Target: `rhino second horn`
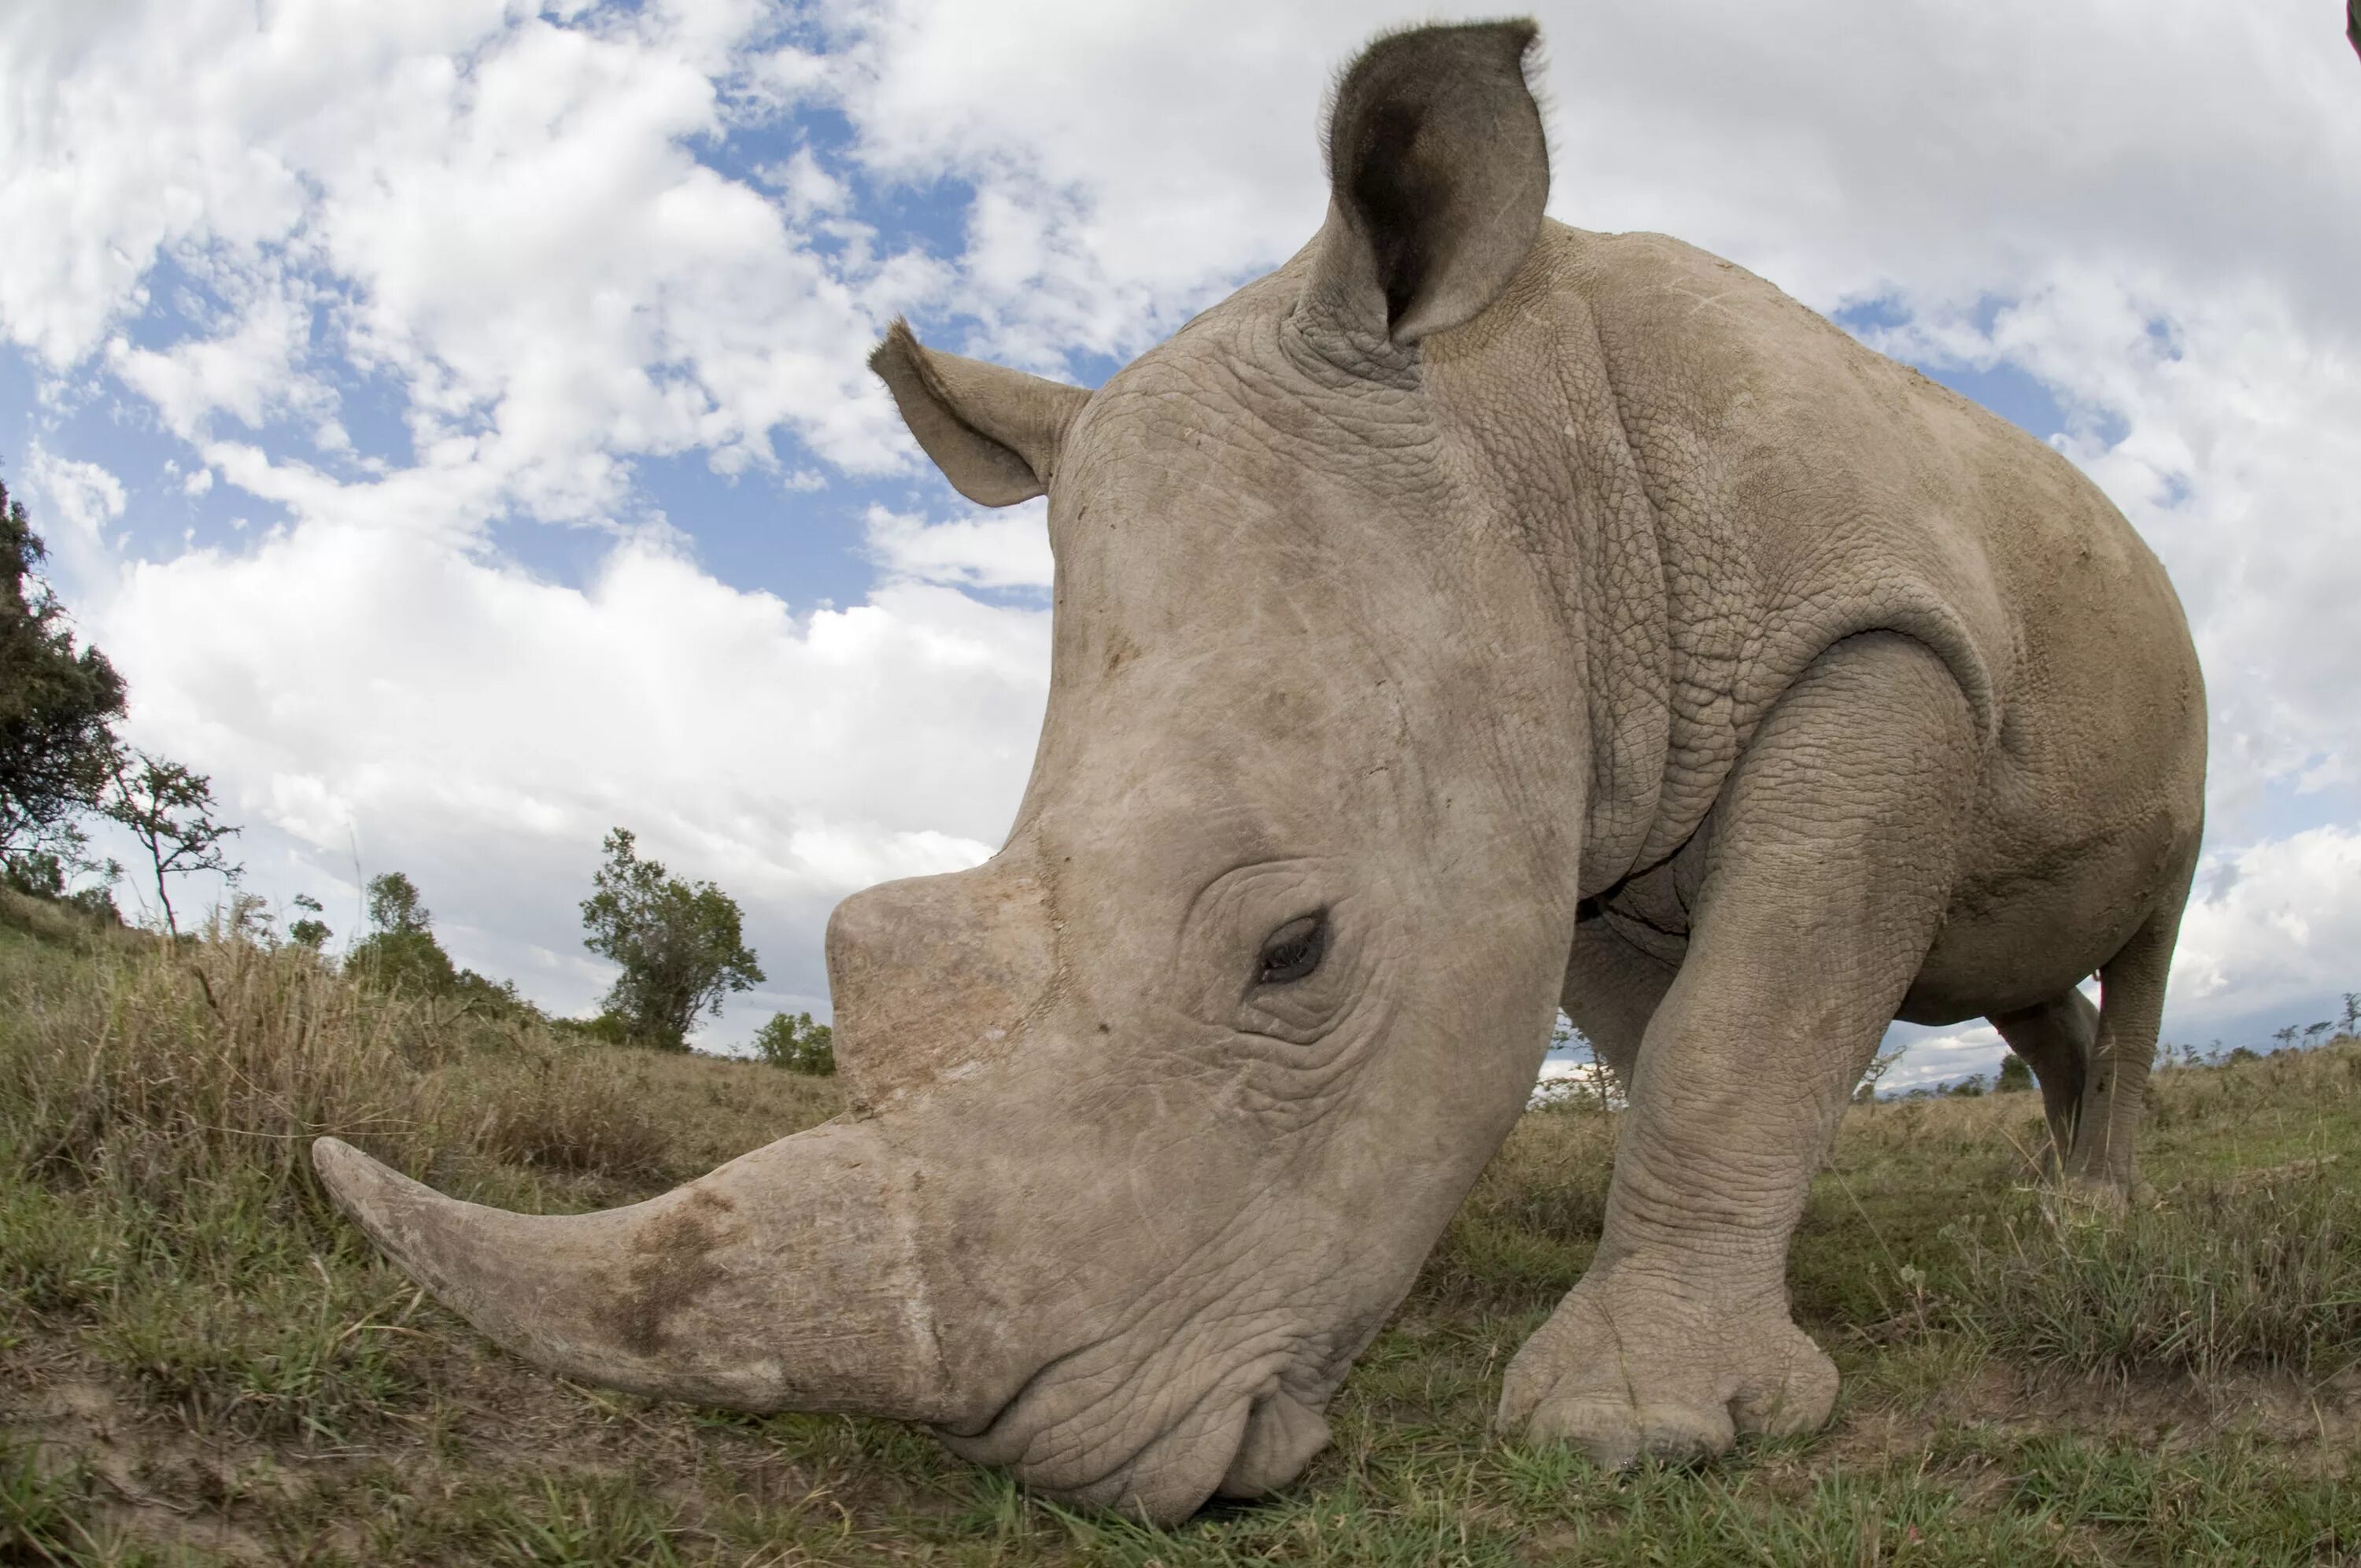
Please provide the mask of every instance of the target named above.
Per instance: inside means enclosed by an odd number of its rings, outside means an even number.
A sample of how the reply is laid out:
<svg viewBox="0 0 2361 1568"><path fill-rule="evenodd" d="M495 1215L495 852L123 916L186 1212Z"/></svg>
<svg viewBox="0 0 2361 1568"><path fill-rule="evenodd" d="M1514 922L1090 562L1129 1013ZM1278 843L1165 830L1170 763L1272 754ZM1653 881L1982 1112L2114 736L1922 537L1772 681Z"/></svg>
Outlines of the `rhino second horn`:
<svg viewBox="0 0 2361 1568"><path fill-rule="evenodd" d="M959 1418L934 1329L908 1206L915 1170L862 1124L831 1124L774 1142L663 1196L627 1207L582 1215L526 1215L456 1201L408 1179L332 1136L314 1142L314 1165L332 1196L410 1276L489 1337L528 1360L570 1377L648 1396L755 1411L846 1411L942 1422Z"/></svg>

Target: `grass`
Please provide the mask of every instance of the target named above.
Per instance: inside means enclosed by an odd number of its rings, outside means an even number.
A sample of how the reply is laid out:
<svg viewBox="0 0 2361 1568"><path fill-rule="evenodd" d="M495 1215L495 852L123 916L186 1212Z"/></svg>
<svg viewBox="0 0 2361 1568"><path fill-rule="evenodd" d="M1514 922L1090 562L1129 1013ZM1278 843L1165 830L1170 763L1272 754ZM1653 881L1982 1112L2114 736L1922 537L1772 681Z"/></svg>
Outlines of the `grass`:
<svg viewBox="0 0 2361 1568"><path fill-rule="evenodd" d="M1795 1237L1795 1309L1848 1375L1836 1423L1817 1438L1751 1445L1718 1464L1601 1474L1564 1452L1503 1445L1487 1429L1503 1365L1589 1260L1611 1171L1615 1118L1572 1106L1526 1117L1331 1410L1335 1441L1302 1481L1259 1505L1215 1508L1171 1531L1057 1508L945 1454L919 1431L845 1417L737 1417L585 1388L522 1366L421 1297L324 1204L303 1154L310 1136L332 1131L449 1191L522 1208L576 1209L635 1200L838 1110L833 1086L755 1066L558 1041L533 1026L357 991L298 952L108 934L45 905L0 897L0 1563L2361 1563L2361 1046L2158 1074L2145 1159L2159 1204L2118 1222L2058 1206L2026 1179L2040 1118L2030 1094L1856 1107Z"/></svg>

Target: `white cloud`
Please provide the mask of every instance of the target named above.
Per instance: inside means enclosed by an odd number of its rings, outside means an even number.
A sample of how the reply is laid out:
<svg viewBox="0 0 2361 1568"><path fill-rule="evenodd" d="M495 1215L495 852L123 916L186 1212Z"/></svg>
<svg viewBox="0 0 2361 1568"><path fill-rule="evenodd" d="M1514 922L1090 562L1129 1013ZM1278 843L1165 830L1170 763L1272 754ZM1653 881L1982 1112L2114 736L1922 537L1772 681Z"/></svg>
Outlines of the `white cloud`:
<svg viewBox="0 0 2361 1568"><path fill-rule="evenodd" d="M241 555L205 550L133 568L93 630L131 685L136 736L210 773L229 814L252 827L245 850L269 895L356 884L354 871L405 870L452 916L455 954L566 1007L589 1001L589 972L570 956L599 837L621 824L677 871L716 880L745 904L777 994L821 1002L817 927L837 897L873 881L972 865L1001 840L1021 788L1047 684L1047 612L987 607L941 587L883 587L863 606L794 619L775 598L730 588L683 560L627 541L583 589L554 585L415 533L307 524Z"/></svg>
<svg viewBox="0 0 2361 1568"><path fill-rule="evenodd" d="M2308 1024L2342 990L2361 990L2361 832L2346 827L2325 827L2213 855L2201 869L2177 948L2169 991L2175 1022L2182 1032L2197 1036L2258 1014L2279 1014L2273 1022Z"/></svg>
<svg viewBox="0 0 2361 1568"><path fill-rule="evenodd" d="M922 518L872 506L865 516L868 552L888 578L994 588L1050 587L1054 575L1047 532L1046 504L1038 500L998 511L982 511L946 522L928 523Z"/></svg>
<svg viewBox="0 0 2361 1568"><path fill-rule="evenodd" d="M728 129L715 76L728 77L735 43L768 22L757 4L669 5L566 26L512 5L253 6L231 0L155 5L93 29L41 6L0 25L0 80L8 83L11 111L0 116L0 202L23 242L0 251L0 330L63 371L107 343L106 364L181 437L203 444L220 415L252 427L291 409L317 423L319 451L335 455L346 442L315 363L337 358L397 389L420 460L383 502L463 532L511 510L559 520L598 519L624 504L631 457L697 451L722 472L776 466L772 433L784 429L827 461L865 471L894 465L906 447L862 359L884 318L938 297L947 273L925 256L841 246L822 256L773 199L697 161L693 145ZM223 301L194 335L158 345L132 334L166 262ZM343 482L258 446L226 477L316 516ZM806 158L790 208L809 214L829 188Z"/></svg>
<svg viewBox="0 0 2361 1568"><path fill-rule="evenodd" d="M64 521L72 532L73 543L86 553L103 547L107 526L123 516L126 506L126 488L113 473L95 463L63 457L37 444L30 454L26 476L32 488L45 500L47 513ZM52 536L51 544L63 543Z"/></svg>
<svg viewBox="0 0 2361 1568"><path fill-rule="evenodd" d="M334 400L327 389L298 368L307 356L312 302L305 289L274 267L263 286L247 289L244 279L225 278L223 284L247 295L245 307L218 335L189 338L160 350L139 347L122 335L110 339L104 351L110 370L153 405L168 429L186 442L203 442L215 413L225 413L254 430L281 413L309 413L315 422L329 418Z"/></svg>

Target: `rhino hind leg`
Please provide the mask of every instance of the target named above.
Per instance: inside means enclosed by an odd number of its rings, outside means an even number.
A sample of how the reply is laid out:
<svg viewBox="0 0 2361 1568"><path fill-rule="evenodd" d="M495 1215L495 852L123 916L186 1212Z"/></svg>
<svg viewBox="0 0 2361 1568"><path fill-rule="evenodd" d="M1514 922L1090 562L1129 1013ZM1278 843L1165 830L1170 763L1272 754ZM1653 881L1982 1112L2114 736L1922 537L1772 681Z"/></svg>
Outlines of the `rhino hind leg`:
<svg viewBox="0 0 2361 1568"><path fill-rule="evenodd" d="M1741 1434L1806 1431L1826 1423L1838 1390L1835 1365L1792 1321L1785 1277L1789 1236L1851 1091L1931 946L1946 905L1975 755L1972 716L1949 670L1921 643L1881 632L1846 639L1821 655L1768 715L1718 805L1683 965L1644 1027L1599 1248L1589 1271L1520 1352L1506 1375L1498 1423L1512 1436L1574 1444L1601 1464L1719 1453Z"/></svg>
<svg viewBox="0 0 2361 1568"><path fill-rule="evenodd" d="M1646 1029L1677 972L1677 965L1642 949L1620 933L1609 916L1594 916L1577 924L1560 1005L1626 1093L1632 1085Z"/></svg>
<svg viewBox="0 0 2361 1568"><path fill-rule="evenodd" d="M2138 1197L2142 1190L2136 1161L2136 1144L2160 1028L2167 978L2193 861L2173 884L2171 895L2100 970L2101 992L2091 1064L2076 1116L2072 1145L2065 1156L2063 1174L2067 1183L2116 1204Z"/></svg>
<svg viewBox="0 0 2361 1568"><path fill-rule="evenodd" d="M2051 1143L2043 1161L2046 1173L2061 1171L2074 1146L2076 1126L2094 1061L2099 1028L2099 1010L2080 990L2070 990L2061 995L2026 1008L1993 1014L1989 1019L2010 1048L2030 1067L2041 1090Z"/></svg>

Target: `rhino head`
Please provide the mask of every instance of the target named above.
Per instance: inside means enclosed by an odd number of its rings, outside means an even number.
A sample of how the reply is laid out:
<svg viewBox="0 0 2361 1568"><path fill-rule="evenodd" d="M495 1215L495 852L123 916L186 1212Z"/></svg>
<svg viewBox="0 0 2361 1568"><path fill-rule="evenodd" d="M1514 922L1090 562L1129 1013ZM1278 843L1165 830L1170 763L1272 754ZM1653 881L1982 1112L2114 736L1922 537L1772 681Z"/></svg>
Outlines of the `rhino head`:
<svg viewBox="0 0 2361 1568"><path fill-rule="evenodd" d="M494 1339L565 1375L648 1394L743 1409L858 1411L929 1422L951 1448L1053 1495L1172 1520L1218 1493L1246 1497L1290 1480L1327 1440L1322 1412L1527 1101L1572 941L1592 768L1582 628L1567 624L1565 560L1531 526L1533 484L1503 479L1502 443L1549 439L1566 420L1518 306L1548 186L1543 133L1523 71L1536 30L1507 24L1420 30L1378 40L1340 81L1329 137L1333 203L1312 244L1092 392L926 349L898 323L873 359L922 446L964 495L997 506L1047 493L1056 573L1052 685L1034 773L1005 848L976 870L876 886L837 909L827 937L840 1061L856 1108L646 1203L588 1216L524 1216L452 1201L328 1139L316 1151L329 1190L403 1267Z"/></svg>

